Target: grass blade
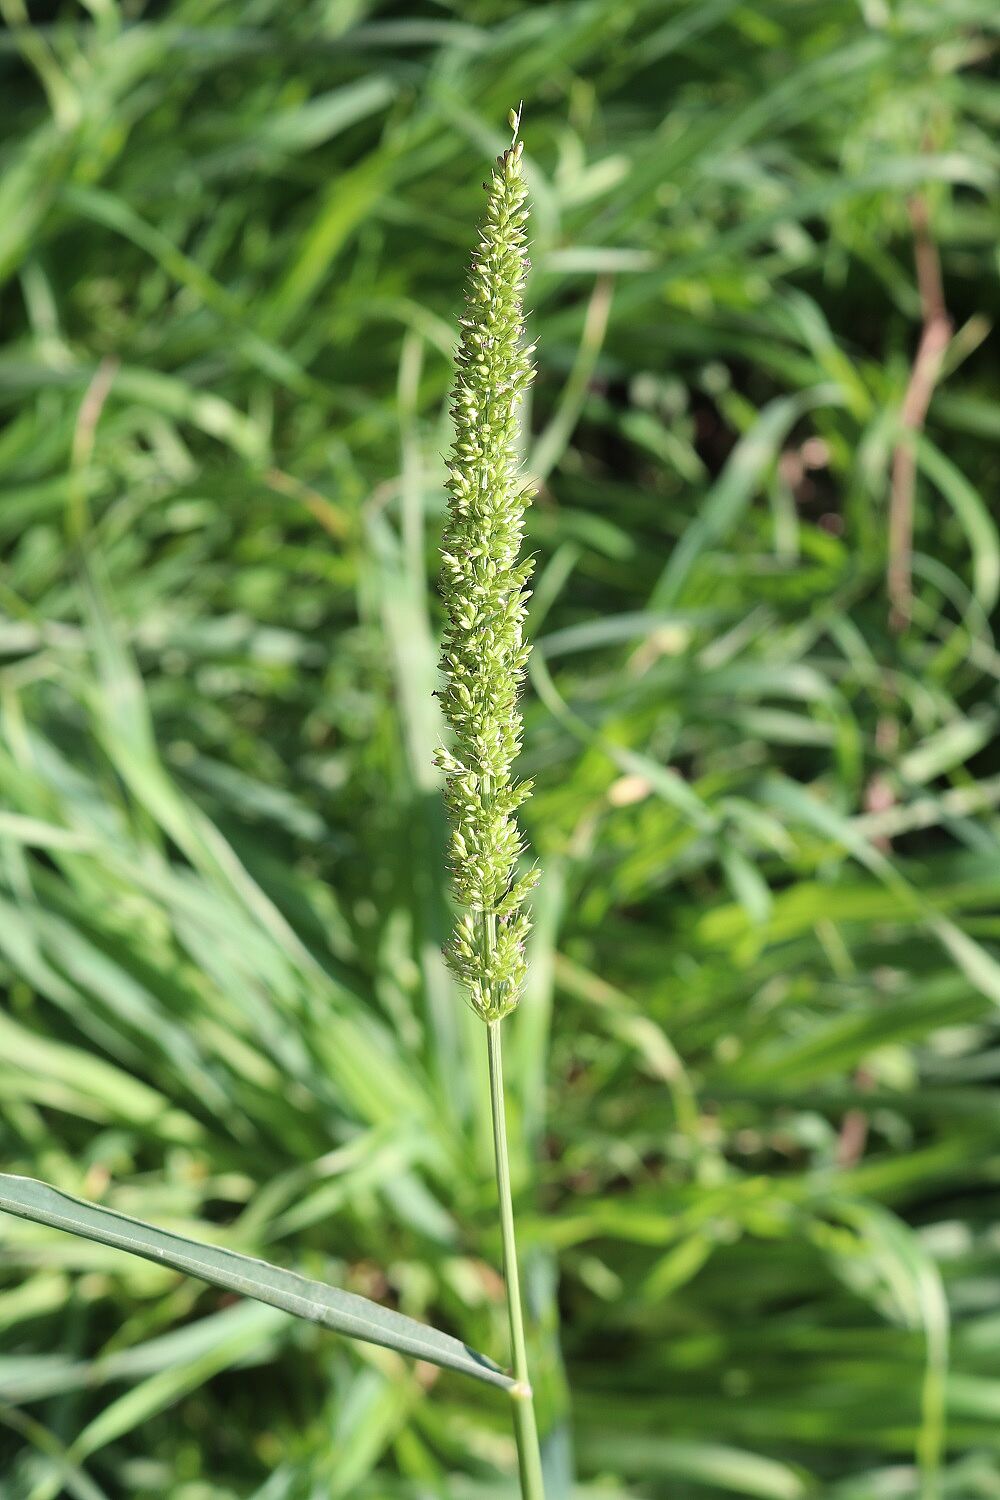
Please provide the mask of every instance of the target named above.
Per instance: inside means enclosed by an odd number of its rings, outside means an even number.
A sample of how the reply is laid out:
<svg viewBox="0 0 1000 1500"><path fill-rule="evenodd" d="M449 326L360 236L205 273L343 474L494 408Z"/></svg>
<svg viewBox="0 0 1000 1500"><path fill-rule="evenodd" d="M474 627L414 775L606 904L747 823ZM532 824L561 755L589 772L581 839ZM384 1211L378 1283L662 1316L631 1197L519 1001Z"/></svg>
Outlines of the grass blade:
<svg viewBox="0 0 1000 1500"><path fill-rule="evenodd" d="M489 1360L453 1337L368 1300L234 1251L189 1239L71 1196L34 1179L0 1173L0 1210L116 1248L197 1277L233 1293L253 1298L344 1335L383 1346L509 1390L515 1382Z"/></svg>

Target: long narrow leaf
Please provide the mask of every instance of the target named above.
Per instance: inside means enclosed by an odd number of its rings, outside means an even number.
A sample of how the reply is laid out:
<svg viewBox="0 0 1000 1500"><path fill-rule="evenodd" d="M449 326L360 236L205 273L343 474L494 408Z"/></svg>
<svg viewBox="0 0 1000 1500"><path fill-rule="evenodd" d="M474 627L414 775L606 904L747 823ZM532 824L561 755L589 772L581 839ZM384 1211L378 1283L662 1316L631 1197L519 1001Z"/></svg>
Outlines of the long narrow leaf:
<svg viewBox="0 0 1000 1500"><path fill-rule="evenodd" d="M192 1240L63 1193L45 1183L29 1178L0 1173L0 1210L134 1254L244 1296L250 1297L350 1337L381 1345L508 1390L515 1382L492 1362L457 1339L361 1297L231 1250Z"/></svg>

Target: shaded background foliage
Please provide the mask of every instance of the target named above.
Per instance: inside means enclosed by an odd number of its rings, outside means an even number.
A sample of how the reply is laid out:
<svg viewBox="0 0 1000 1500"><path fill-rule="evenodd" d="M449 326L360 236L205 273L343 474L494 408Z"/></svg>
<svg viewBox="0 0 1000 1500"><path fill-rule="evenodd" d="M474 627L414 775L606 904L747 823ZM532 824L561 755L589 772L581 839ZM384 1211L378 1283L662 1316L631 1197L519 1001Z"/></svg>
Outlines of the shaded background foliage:
<svg viewBox="0 0 1000 1500"><path fill-rule="evenodd" d="M544 484L530 520L535 645L523 770L538 782L525 822L542 865L528 998L510 1026L517 1184L552 1496L989 1497L997 1495L998 898L996 382L988 334L997 310L997 13L990 0L642 0L401 6L363 1L50 5L1 0L3 18L0 695L0 1138L3 1166L374 1295L503 1354L482 1036L448 981L439 952L448 924L435 748L436 573L453 331L484 168L522 96L534 211L530 302L541 349L525 459ZM502 1397L342 1342L141 1263L10 1220L0 1228L0 1462L10 1499L510 1495L512 1450ZM909 451L915 456L913 605L889 628L889 498ZM931 307L936 258L952 333L939 370L915 357ZM915 383L937 387L909 442Z"/></svg>

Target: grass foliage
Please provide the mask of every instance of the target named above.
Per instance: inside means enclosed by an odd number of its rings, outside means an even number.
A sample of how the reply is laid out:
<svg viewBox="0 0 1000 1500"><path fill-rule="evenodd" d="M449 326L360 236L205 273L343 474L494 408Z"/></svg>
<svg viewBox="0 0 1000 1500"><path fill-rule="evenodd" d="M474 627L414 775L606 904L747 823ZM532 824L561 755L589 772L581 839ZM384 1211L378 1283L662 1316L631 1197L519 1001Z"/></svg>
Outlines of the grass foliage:
<svg viewBox="0 0 1000 1500"><path fill-rule="evenodd" d="M451 921L439 776L437 548L443 523L454 322L486 165L507 143L506 109L524 97L532 219L531 336L540 339L525 467L543 483L526 525L536 559L523 773L536 783L522 820L540 864L526 999L506 1025L512 1160L549 1499L931 1500L997 1497L999 925L996 383L986 336L997 310L997 14L993 0L635 0L399 6L355 0L30 3L2 0L0 576L0 1150L4 1169L375 1298L506 1357L482 1033L441 958ZM5 1217L0 1228L0 1470L4 1500L423 1500L511 1496L514 1456L504 1395L328 1334L112 1250ZM912 202L924 212L953 329L922 431L916 426L912 622L890 629L886 588L889 493L923 317Z"/></svg>

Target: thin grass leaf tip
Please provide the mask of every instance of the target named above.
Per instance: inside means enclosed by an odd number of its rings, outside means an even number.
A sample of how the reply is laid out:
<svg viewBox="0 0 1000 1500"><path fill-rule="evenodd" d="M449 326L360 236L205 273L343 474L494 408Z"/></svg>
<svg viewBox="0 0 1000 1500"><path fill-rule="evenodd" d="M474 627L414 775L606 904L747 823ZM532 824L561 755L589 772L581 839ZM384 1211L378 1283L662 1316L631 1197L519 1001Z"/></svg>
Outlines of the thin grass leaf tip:
<svg viewBox="0 0 1000 1500"><path fill-rule="evenodd" d="M454 738L453 749L439 751L438 762L447 776L446 798L452 822L450 857L456 898L464 908L446 956L453 972L466 986L473 1009L487 1022L498 1020L518 1003L525 979L525 943L530 923L523 904L538 872L517 877L517 863L523 848L515 816L531 785L513 780L510 768L520 748L522 727L518 698L528 653L522 630L532 562L519 560L525 510L535 491L522 482L517 447L519 406L533 375L532 346L524 346L523 293L528 267L525 230L528 216L518 112L510 115L513 143L498 159L486 187L488 202L472 263L461 327L452 409L456 433L449 464L449 513L443 541L442 590L448 614L441 665L446 681L441 700Z"/></svg>

